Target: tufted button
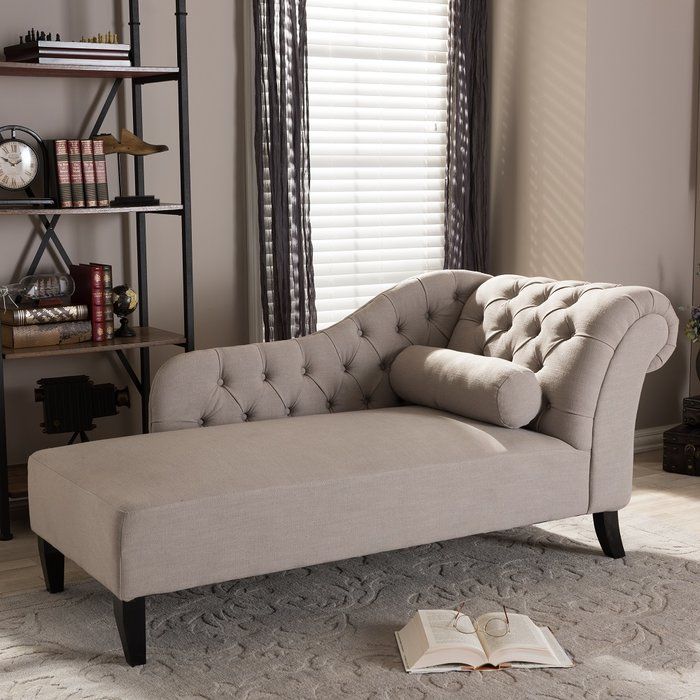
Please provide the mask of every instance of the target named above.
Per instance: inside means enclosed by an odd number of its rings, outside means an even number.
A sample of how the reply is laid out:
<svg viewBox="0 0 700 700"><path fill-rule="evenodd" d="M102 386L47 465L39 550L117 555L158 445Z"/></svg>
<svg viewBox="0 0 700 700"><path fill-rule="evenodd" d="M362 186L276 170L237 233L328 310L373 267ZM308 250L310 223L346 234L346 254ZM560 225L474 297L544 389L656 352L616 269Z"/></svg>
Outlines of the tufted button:
<svg viewBox="0 0 700 700"><path fill-rule="evenodd" d="M248 419L248 414L243 412L241 417L244 422L246 422Z"/></svg>
<svg viewBox="0 0 700 700"><path fill-rule="evenodd" d="M333 406L333 404L329 399L326 403L326 408L329 410L331 410Z"/></svg>
<svg viewBox="0 0 700 700"><path fill-rule="evenodd" d="M307 373L307 369L306 367L302 367L301 370L301 374L304 375Z"/></svg>
<svg viewBox="0 0 700 700"><path fill-rule="evenodd" d="M361 328L358 328L357 332L358 336L362 337L363 336L363 332Z"/></svg>
<svg viewBox="0 0 700 700"><path fill-rule="evenodd" d="M395 327L395 332L399 333L401 329L400 325L397 324Z"/></svg>
<svg viewBox="0 0 700 700"><path fill-rule="evenodd" d="M291 414L291 408L287 407L285 410L285 414L286 416L290 416Z"/></svg>
<svg viewBox="0 0 700 700"><path fill-rule="evenodd" d="M379 369L382 371L386 371L387 367L387 363L385 361L381 361L379 365Z"/></svg>
<svg viewBox="0 0 700 700"><path fill-rule="evenodd" d="M363 396L361 401L364 406L367 408L370 402L370 398L366 396Z"/></svg>
<svg viewBox="0 0 700 700"><path fill-rule="evenodd" d="M263 382L267 381L267 377L266 373L263 372L261 375L261 378Z"/></svg>
<svg viewBox="0 0 700 700"><path fill-rule="evenodd" d="M350 365L348 364L344 364L343 367L344 372L347 373L348 373L350 369Z"/></svg>
<svg viewBox="0 0 700 700"><path fill-rule="evenodd" d="M204 420L200 418L198 421L197 420L199 426L203 426L204 424Z"/></svg>
<svg viewBox="0 0 700 700"><path fill-rule="evenodd" d="M217 381L217 385L220 387L224 386L224 380L221 378L220 377Z"/></svg>

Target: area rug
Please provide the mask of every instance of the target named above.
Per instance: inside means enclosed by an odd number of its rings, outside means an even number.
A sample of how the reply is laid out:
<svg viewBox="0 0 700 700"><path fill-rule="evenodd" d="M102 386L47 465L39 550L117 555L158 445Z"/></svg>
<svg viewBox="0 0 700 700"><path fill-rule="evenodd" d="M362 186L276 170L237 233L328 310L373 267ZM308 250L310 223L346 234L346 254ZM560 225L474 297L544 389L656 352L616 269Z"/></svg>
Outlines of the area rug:
<svg viewBox="0 0 700 700"><path fill-rule="evenodd" d="M190 590L148 599L148 665L132 670L123 661L108 593L93 581L76 585L53 597L42 591L0 600L0 698L218 698L230 696L258 700L276 698L359 698L378 700L467 697L486 699L522 698L573 699L623 698L638 699L700 698L700 550L692 540L632 517L622 519L628 554L625 560L609 560L600 554L589 516L547 525L466 538ZM573 669L407 675L402 668L393 634L418 608L449 608L465 598L471 615L498 609L501 603L551 628L576 663Z"/></svg>

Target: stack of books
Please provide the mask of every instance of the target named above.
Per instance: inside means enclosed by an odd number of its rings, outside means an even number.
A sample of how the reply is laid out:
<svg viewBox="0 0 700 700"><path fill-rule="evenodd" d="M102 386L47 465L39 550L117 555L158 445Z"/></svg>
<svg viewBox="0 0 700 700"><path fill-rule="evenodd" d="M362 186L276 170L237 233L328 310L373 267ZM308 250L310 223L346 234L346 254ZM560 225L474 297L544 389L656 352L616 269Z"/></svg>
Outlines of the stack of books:
<svg viewBox="0 0 700 700"><path fill-rule="evenodd" d="M75 290L69 304L53 305L51 300L42 299L42 306L0 310L0 321L2 325L2 345L7 348L18 349L72 344L89 341L100 342L111 340L114 336L112 286L112 270L110 265L91 263L70 266L70 274L75 283Z"/></svg>
<svg viewBox="0 0 700 700"><path fill-rule="evenodd" d="M62 208L105 207L109 206L109 197L104 143L100 140L88 139L58 139L53 142L53 149L49 148L55 154L55 170L57 185L58 199Z"/></svg>

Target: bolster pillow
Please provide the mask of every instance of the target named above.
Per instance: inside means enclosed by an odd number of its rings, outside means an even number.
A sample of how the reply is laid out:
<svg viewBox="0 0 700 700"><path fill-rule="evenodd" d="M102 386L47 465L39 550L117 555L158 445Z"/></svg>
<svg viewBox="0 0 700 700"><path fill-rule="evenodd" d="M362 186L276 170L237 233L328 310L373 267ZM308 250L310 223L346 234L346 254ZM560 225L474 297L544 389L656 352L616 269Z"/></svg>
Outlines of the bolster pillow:
<svg viewBox="0 0 700 700"><path fill-rule="evenodd" d="M390 382L393 389L401 398L411 403L447 411L469 418L511 428L517 428L526 425L534 419L540 410L542 401L542 391L536 376L531 370L500 358L482 356L453 350L414 345L404 349L393 362L390 374Z"/></svg>

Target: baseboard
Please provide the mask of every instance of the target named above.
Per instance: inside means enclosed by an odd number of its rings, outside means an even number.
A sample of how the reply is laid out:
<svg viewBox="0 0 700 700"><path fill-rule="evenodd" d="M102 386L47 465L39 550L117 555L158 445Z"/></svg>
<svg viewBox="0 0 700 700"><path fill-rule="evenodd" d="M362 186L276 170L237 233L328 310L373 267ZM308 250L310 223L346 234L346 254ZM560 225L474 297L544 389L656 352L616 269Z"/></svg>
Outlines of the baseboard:
<svg viewBox="0 0 700 700"><path fill-rule="evenodd" d="M661 449L663 444L663 433L674 425L667 425L635 430L634 449L635 453L645 452L654 450Z"/></svg>

